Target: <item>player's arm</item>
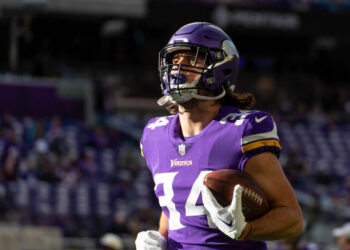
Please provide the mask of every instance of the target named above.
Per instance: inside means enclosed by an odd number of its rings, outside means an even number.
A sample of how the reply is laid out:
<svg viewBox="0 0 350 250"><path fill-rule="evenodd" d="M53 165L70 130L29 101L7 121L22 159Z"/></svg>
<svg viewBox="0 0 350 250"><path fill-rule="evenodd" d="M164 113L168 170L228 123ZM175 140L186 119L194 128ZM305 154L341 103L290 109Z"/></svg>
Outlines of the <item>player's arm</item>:
<svg viewBox="0 0 350 250"><path fill-rule="evenodd" d="M244 170L244 172L252 178L263 190L268 200L271 209L270 209L268 213L250 223L250 231L245 238L253 240L276 240L286 238L295 237L301 233L303 226L303 219L301 210L295 196L294 192L285 175L277 158L273 153L265 152L252 157L246 163Z"/></svg>
<svg viewBox="0 0 350 250"><path fill-rule="evenodd" d="M168 237L168 218L163 211L162 213L161 211L161 214L159 222L159 227L158 231L166 240Z"/></svg>
<svg viewBox="0 0 350 250"><path fill-rule="evenodd" d="M166 215L162 212L160 218L158 231L152 230L143 231L139 233L138 234L136 240L135 239L136 250L150 250L148 249L157 250L166 250L167 248L167 238L168 232L167 225L168 219Z"/></svg>
<svg viewBox="0 0 350 250"><path fill-rule="evenodd" d="M158 231L154 230L150 230L139 232L136 238L135 242L136 250L146 250L150 249L157 250L163 250L167 249L167 226L168 218L162 211L159 223L159 227ZM143 146L142 142L142 138L140 144L141 151L141 155L145 158Z"/></svg>
<svg viewBox="0 0 350 250"><path fill-rule="evenodd" d="M242 197L243 187L239 185L235 185L231 205L223 208L216 200L214 196L208 188L203 185L202 192L203 204L210 215L209 218L221 231L233 239L270 240L275 240L297 236L302 231L303 221L301 210L291 187L283 172L277 157L281 147L279 143L276 126L271 116L266 113L260 112L256 112L247 118L247 120L241 141L241 149L243 156L239 168L252 178L263 190L268 200L271 210L262 217L247 223L244 217L242 207Z"/></svg>

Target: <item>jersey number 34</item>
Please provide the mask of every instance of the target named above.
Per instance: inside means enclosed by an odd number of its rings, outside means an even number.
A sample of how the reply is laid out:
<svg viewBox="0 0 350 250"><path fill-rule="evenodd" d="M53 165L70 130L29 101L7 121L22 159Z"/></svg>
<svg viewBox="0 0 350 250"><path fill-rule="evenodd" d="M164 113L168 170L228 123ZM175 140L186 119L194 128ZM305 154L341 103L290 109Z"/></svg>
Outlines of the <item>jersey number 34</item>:
<svg viewBox="0 0 350 250"><path fill-rule="evenodd" d="M167 207L169 214L169 230L175 230L180 229L185 227L180 220L180 213L176 209L175 203L172 200L174 196L173 183L174 179L178 172L173 172L169 173L159 173L154 176L155 186L155 190L159 184L163 185L164 196L158 196L160 207ZM201 171L199 175L193 184L185 205L185 210L186 216L194 216L205 215L205 210L203 205L196 205L198 199L200 195L203 181L205 175L212 171Z"/></svg>

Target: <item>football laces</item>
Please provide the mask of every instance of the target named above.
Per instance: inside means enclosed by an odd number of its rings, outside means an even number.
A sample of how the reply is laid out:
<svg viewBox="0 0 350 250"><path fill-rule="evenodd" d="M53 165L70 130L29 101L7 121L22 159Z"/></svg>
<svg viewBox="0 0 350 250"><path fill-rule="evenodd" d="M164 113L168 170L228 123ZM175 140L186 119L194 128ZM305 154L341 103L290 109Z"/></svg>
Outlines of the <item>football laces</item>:
<svg viewBox="0 0 350 250"><path fill-rule="evenodd" d="M258 195L258 194L251 190L245 187L243 187L243 193L249 198L254 201L260 206L263 202L263 201L262 197Z"/></svg>

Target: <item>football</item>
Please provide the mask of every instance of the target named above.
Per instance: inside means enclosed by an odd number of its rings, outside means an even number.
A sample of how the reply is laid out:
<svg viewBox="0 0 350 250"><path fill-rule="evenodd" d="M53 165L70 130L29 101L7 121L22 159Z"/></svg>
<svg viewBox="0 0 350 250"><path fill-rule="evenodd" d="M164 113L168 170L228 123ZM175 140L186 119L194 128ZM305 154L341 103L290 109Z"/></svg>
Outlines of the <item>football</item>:
<svg viewBox="0 0 350 250"><path fill-rule="evenodd" d="M211 190L217 201L221 206L225 207L231 204L233 192L234 188L236 184L240 184L243 188L242 197L242 207L243 213L247 221L250 221L260 217L266 213L270 209L266 198L261 188L247 175L242 172L237 170L227 169L221 169L208 173L205 177L203 183Z"/></svg>

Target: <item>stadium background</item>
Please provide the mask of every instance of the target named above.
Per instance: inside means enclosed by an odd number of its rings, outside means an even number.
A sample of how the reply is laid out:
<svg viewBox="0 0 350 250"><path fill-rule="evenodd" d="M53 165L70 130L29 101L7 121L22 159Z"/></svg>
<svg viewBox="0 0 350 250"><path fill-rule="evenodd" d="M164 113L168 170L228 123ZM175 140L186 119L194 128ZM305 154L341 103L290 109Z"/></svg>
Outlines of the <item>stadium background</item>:
<svg viewBox="0 0 350 250"><path fill-rule="evenodd" d="M147 0L0 0L0 241L0 249L26 249L100 249L100 239L107 231L121 236L126 249L134 249L133 242L137 232L157 227L160 210L154 197L152 179L139 152L138 142L144 125L151 116L168 114L156 105L156 99L161 96L157 71L158 52L178 27L192 21L208 21L220 25L232 38L240 53L240 70L237 86L238 90L253 92L257 98L257 109L269 111L277 122L283 149L280 160L285 172L294 188L303 210L306 228L300 238L269 242L270 249L337 249L331 229L350 220L350 36L348 25L350 21L350 1L346 0L195 0L189 1Z"/></svg>

